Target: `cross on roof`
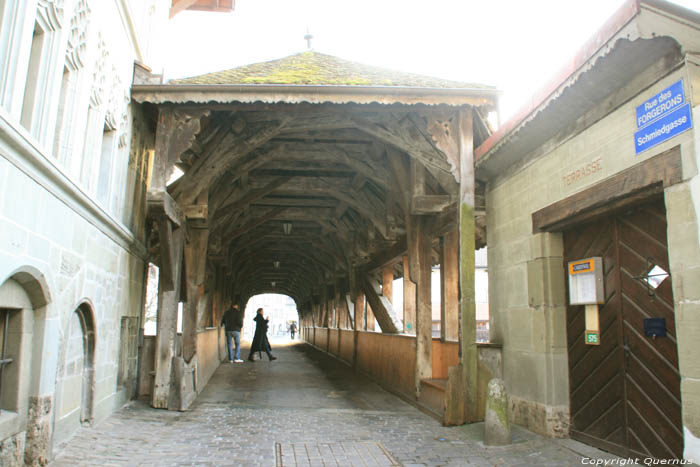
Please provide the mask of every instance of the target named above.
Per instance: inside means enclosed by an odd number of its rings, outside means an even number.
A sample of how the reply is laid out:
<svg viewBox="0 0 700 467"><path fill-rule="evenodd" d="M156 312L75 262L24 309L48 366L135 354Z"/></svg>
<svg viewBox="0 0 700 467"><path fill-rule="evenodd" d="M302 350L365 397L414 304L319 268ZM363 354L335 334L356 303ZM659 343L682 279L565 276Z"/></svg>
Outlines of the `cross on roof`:
<svg viewBox="0 0 700 467"><path fill-rule="evenodd" d="M310 51L311 49L311 42L314 36L309 32L309 28L307 26L307 32L304 38L307 42L307 47Z"/></svg>

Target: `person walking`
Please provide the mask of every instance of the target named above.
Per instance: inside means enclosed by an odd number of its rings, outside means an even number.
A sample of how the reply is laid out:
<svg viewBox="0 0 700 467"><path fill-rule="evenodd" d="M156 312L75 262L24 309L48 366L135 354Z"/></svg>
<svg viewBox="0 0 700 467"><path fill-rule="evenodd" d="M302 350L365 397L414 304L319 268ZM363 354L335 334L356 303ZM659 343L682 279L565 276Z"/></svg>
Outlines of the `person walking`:
<svg viewBox="0 0 700 467"><path fill-rule="evenodd" d="M271 354L271 347L266 333L268 329L269 320L263 316L264 308L258 308L254 320L256 324L255 332L248 358L249 361L254 361L253 352L266 352L270 361L278 359Z"/></svg>
<svg viewBox="0 0 700 467"><path fill-rule="evenodd" d="M289 329L290 331L292 341L293 340L295 339L295 335L297 331L297 327L296 322L292 322L290 325Z"/></svg>
<svg viewBox="0 0 700 467"><path fill-rule="evenodd" d="M231 308L224 313L220 324L225 327L229 362L234 363L242 363L243 361L240 357L240 335L243 324L243 314L239 309L238 304L233 304ZM233 344L235 344L235 354L233 348Z"/></svg>

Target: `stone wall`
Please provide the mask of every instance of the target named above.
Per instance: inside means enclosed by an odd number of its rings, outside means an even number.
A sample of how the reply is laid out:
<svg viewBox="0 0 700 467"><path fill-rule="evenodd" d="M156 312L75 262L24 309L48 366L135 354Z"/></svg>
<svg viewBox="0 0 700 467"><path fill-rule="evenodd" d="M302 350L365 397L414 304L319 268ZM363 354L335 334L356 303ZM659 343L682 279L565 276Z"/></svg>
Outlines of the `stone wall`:
<svg viewBox="0 0 700 467"><path fill-rule="evenodd" d="M700 315L697 311L697 287L688 285L699 283L698 269L700 253L696 213L691 192L697 184L697 132L693 129L638 155L634 151L635 107L679 79L684 79L687 96L697 103L697 91L689 93L689 85L698 81L696 77L689 80L689 69L684 67L658 81L599 121L591 124L578 134L547 142L505 173L491 180L487 188L488 263L490 284L491 341L503 343L504 377L510 398L513 420L537 432L553 436L568 435L569 400L565 294L562 238L560 233L533 233L532 213L587 188L625 169L680 145L684 182L665 190L670 261L677 321L684 418L696 431L700 427L697 416L700 397L696 359L690 358L700 337Z"/></svg>
<svg viewBox="0 0 700 467"><path fill-rule="evenodd" d="M683 170L687 183L673 187L665 193L668 225L669 257L673 282L678 346L685 448L685 457L689 459L700 459L700 361L697 357L698 343L700 339L700 261L700 177L697 172L700 165L700 132L697 127L700 123L700 58L689 57L687 69L691 90L691 97L693 104L693 122L695 126L692 137L683 147Z"/></svg>
<svg viewBox="0 0 700 467"><path fill-rule="evenodd" d="M6 0L2 7L14 15L0 15L1 29L14 31L0 38L0 61L15 67L0 87L0 287L12 281L24 289L31 303L24 310L27 326L18 349L23 372L16 385L22 398L14 415L0 416L0 440L19 449L23 443L27 464L44 464L50 459L52 447L70 436L81 424L101 420L123 404L135 387L137 358L120 359L121 349L137 346L138 333L126 334L130 342L122 343L121 322L124 317L140 322L143 298L145 259L145 191L154 137L140 108L130 105L130 86L134 60L147 58L133 47L141 39L143 47L152 42L128 29L129 13L137 13L145 22L156 11L167 21L167 0L152 2L155 9L133 3L131 12L124 10L124 2L98 2L85 10L85 1L63 2L64 8L51 8L51 2ZM31 119L25 118L22 101L24 85L39 82L17 63L27 65L32 46L34 18L41 7L56 15L56 31L48 32L40 66L43 85L35 90L37 105ZM61 27L69 28L90 46L77 50L68 50ZM78 85L65 95L62 87L65 61L77 59L70 68L70 82ZM157 34L157 27L144 27L144 34ZM102 135L109 122L110 137ZM87 121L94 117L97 127Z"/></svg>

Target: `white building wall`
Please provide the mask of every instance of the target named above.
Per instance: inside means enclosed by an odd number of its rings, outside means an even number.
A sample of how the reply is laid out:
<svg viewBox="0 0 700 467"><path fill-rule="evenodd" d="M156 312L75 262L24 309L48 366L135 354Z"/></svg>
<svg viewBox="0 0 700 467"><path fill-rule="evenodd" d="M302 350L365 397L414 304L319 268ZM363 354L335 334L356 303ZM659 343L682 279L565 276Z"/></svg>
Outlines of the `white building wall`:
<svg viewBox="0 0 700 467"><path fill-rule="evenodd" d="M52 446L71 435L81 424L81 405L90 404L90 421L102 419L124 403L130 395L128 388L118 386L122 317L141 318L146 250L142 242L143 232L130 230L143 225L143 210L133 215L139 200L125 200L138 191L134 187L140 180L135 158L143 157L144 150L131 148L134 109L130 109L130 90L134 60L145 61L157 50L158 28L166 23L169 0L90 0L84 23L84 44L75 73L75 92L69 107L62 106L63 80L73 25L71 20L80 0L6 0L0 3L0 220L0 288L11 279L25 288L33 307L32 362L22 386L29 401L18 414L0 418L0 462L31 462L50 456ZM41 64L32 61L32 47L35 23L55 28L41 50ZM66 133L70 136L62 157L57 157L61 146L56 143L58 117L70 112ZM79 345L81 333L92 337L92 371L87 379L80 377L82 367L90 366L82 353L90 344ZM31 122L26 118L25 87L37 84ZM106 126L113 128L112 152L103 157L102 137ZM76 321L76 308L88 309L87 328ZM99 179L100 162L110 169ZM88 387L87 400L74 393ZM98 187L99 180L108 183L109 191ZM46 408L46 416L31 408Z"/></svg>

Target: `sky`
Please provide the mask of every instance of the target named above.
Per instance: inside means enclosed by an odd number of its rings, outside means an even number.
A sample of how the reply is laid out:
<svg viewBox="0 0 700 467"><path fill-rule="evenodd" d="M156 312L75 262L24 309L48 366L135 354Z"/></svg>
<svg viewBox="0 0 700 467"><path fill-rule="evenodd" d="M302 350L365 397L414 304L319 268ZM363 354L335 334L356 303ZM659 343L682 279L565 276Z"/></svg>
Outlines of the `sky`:
<svg viewBox="0 0 700 467"><path fill-rule="evenodd" d="M233 13L181 12L169 21L166 37L167 46L163 71L167 79L191 76L284 57L308 50L304 36L308 29L313 36L312 47L315 51L366 64L464 82L491 85L501 90L501 120L505 121L572 56L620 6L624 0L362 0L237 0ZM700 12L700 0L676 0L672 2Z"/></svg>

